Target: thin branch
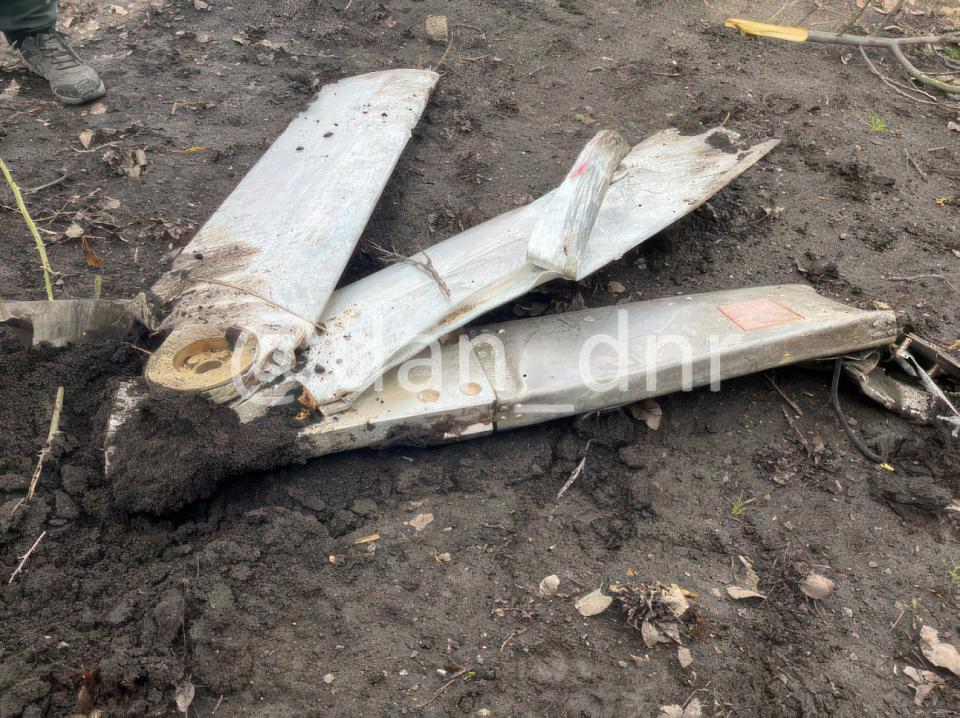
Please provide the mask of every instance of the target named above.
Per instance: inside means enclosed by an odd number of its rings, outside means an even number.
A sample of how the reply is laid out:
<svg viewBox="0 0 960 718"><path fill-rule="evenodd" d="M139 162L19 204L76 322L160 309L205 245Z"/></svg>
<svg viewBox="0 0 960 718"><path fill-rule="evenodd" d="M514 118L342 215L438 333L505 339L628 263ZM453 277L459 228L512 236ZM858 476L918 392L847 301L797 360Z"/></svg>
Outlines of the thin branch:
<svg viewBox="0 0 960 718"><path fill-rule="evenodd" d="M866 53L863 46L858 49L872 72L899 95L919 104L924 104L935 105L940 104L935 100L924 100L910 95L900 88L898 84L888 78L877 69ZM910 88L917 93L927 94L921 90L914 88Z"/></svg>
<svg viewBox="0 0 960 718"><path fill-rule="evenodd" d="M220 280L209 278L207 279L196 279L192 284L199 284L206 283L225 287L233 290L256 298L279 310L284 312L300 320L313 326L317 331L321 333L325 331L325 327L321 324L308 319L261 294L253 290L237 285Z"/></svg>
<svg viewBox="0 0 960 718"><path fill-rule="evenodd" d="M21 572L27 560L47 534L47 530L44 530L34 543L23 556L20 562L8 580L8 585L12 584L17 575Z"/></svg>
<svg viewBox="0 0 960 718"><path fill-rule="evenodd" d="M62 182L67 179L68 175L66 173L52 181L31 189L23 190L28 194L34 194L38 192L48 188L56 185Z"/></svg>
<svg viewBox="0 0 960 718"><path fill-rule="evenodd" d="M14 506L12 514L22 505L31 501L33 497L47 459L51 453L51 444L54 438L59 431L59 423L63 405L64 394L64 390L61 385L57 390L53 412L49 428L46 442L39 455L37 464L34 471L28 490L27 495Z"/></svg>
<svg viewBox="0 0 960 718"><path fill-rule="evenodd" d="M395 262L404 262L420 268L426 271L434 280L438 285L445 297L450 298L451 294L449 287L442 278L437 270L430 257L425 253L421 253L424 259L421 261L412 257L406 257L394 251L385 248L373 242L368 242L369 246L385 257Z"/></svg>
<svg viewBox="0 0 960 718"><path fill-rule="evenodd" d="M27 209L18 186L13 179L4 161L0 158L0 169L14 196L15 201L35 241L40 257L44 275L44 282L48 301L54 301L53 286L51 277L52 272L44 245L36 226Z"/></svg>
<svg viewBox="0 0 960 718"><path fill-rule="evenodd" d="M928 278L934 278L943 280L953 291L960 292L960 290L945 276L941 274L932 273L930 274L922 274L911 276L896 276L888 275L883 278L893 281L913 281Z"/></svg>
<svg viewBox="0 0 960 718"><path fill-rule="evenodd" d="M895 44L888 48L893 55L911 77L923 83L947 93L954 94L960 94L960 86L941 81L923 72L914 66L901 50L899 46Z"/></svg>

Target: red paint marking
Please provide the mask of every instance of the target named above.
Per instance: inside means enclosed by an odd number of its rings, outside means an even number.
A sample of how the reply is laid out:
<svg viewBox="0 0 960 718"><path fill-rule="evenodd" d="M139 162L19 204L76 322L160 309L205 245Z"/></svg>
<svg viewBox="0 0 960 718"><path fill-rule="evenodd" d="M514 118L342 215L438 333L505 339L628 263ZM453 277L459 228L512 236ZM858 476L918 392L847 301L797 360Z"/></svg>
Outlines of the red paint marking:
<svg viewBox="0 0 960 718"><path fill-rule="evenodd" d="M573 170L571 172L569 175L569 179L575 179L582 175L585 171L588 163L584 161Z"/></svg>

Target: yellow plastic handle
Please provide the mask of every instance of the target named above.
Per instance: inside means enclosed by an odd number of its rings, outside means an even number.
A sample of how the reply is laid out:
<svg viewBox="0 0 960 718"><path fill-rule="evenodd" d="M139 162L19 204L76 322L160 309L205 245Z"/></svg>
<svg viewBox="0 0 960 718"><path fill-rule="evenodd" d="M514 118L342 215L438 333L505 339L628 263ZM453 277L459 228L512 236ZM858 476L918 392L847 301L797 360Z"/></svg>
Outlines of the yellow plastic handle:
<svg viewBox="0 0 960 718"><path fill-rule="evenodd" d="M732 18L725 21L725 27L739 30L740 34L771 38L795 42L805 42L808 38L808 31L805 27L784 26L765 23L749 20Z"/></svg>

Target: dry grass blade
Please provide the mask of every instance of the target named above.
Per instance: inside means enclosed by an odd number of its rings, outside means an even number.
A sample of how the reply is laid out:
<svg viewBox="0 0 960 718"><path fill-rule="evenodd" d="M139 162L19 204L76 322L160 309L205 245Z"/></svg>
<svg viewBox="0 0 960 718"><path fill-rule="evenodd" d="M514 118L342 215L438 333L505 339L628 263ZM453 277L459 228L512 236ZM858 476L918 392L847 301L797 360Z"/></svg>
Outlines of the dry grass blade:
<svg viewBox="0 0 960 718"><path fill-rule="evenodd" d="M11 575L8 581L8 585L12 584L16 577L22 570L27 560L37 547L48 532L45 529L42 533L24 555L16 568Z"/></svg>
<svg viewBox="0 0 960 718"><path fill-rule="evenodd" d="M54 438L59 431L59 423L62 410L64 395L64 390L61 385L57 391L53 412L46 442L39 456L26 497L14 507L14 511L23 503L29 503L33 497L41 475L46 460L51 452L51 444Z"/></svg>
<svg viewBox="0 0 960 718"><path fill-rule="evenodd" d="M0 170L12 192L16 203L34 239L39 253L44 274L44 281L47 297L50 302L54 300L52 280L52 272L46 252L45 246L34 222L27 209L18 186L11 175L4 161L0 158Z"/></svg>

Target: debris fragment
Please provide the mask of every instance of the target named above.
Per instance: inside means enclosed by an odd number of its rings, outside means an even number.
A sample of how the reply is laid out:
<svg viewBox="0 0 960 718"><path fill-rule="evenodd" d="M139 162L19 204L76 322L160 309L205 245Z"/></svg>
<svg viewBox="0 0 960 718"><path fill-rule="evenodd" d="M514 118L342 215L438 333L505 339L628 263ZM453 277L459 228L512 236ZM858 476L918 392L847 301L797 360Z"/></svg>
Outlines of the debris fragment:
<svg viewBox="0 0 960 718"><path fill-rule="evenodd" d="M753 568L752 562L745 556L739 555L738 558L743 568L743 575L738 585L731 585L726 587L726 591L729 596L736 600L743 600L753 598L765 599L767 597L758 591L759 585L759 576Z"/></svg>
<svg viewBox="0 0 960 718"><path fill-rule="evenodd" d="M426 18L425 23L425 28L427 36L431 41L439 43L447 43L449 39L448 21L446 15L431 15Z"/></svg>
<svg viewBox="0 0 960 718"><path fill-rule="evenodd" d="M694 697L684 706L674 704L670 705L660 706L660 713L658 718L701 718L702 714L702 707L698 698Z"/></svg>
<svg viewBox="0 0 960 718"><path fill-rule="evenodd" d="M688 648L684 646L678 646L677 651L678 660L682 668L686 668L692 664L693 662L692 654Z"/></svg>
<svg viewBox="0 0 960 718"><path fill-rule="evenodd" d="M69 299L50 301L7 301L0 304L0 324L10 325L24 346L38 346L42 344L59 347L75 343L91 343L100 341L121 339L127 335L137 319L146 319L144 301L140 300Z"/></svg>
<svg viewBox="0 0 960 718"><path fill-rule="evenodd" d="M590 617L602 613L614 602L612 597L603 593L600 587L593 591L583 596L576 600L575 606L580 615L586 617Z"/></svg>
<svg viewBox="0 0 960 718"><path fill-rule="evenodd" d="M101 158L116 174L123 175L133 178L139 178L148 162L144 149L124 150L109 146Z"/></svg>
<svg viewBox="0 0 960 718"><path fill-rule="evenodd" d="M681 618L689 608L690 605L685 596L684 590L677 584L673 583L661 590L661 600L665 606L667 606L675 618Z"/></svg>
<svg viewBox="0 0 960 718"><path fill-rule="evenodd" d="M335 677L333 673L328 673L323 676L323 680L325 684L331 684L335 681Z"/></svg>
<svg viewBox="0 0 960 718"><path fill-rule="evenodd" d="M423 531L429 524L433 522L434 518L433 514L429 512L417 514L413 519L404 522L405 524L414 528L417 533Z"/></svg>
<svg viewBox="0 0 960 718"><path fill-rule="evenodd" d="M542 579L539 585L539 591L541 596L553 596L558 590L560 581L558 575L550 575Z"/></svg>
<svg viewBox="0 0 960 718"><path fill-rule="evenodd" d="M834 582L830 579L817 573L811 573L803 579L800 585L800 589L805 595L814 600L822 600L828 597L832 592L834 588Z"/></svg>
<svg viewBox="0 0 960 718"><path fill-rule="evenodd" d="M650 398L639 401L629 405L628 410L632 417L638 421L644 422L648 428L654 431L658 430L662 421L662 409L655 399Z"/></svg>
<svg viewBox="0 0 960 718"><path fill-rule="evenodd" d="M765 595L754 590L746 589L736 586L731 585L726 587L726 591L730 597L736 600L743 600L753 598L766 599Z"/></svg>
<svg viewBox="0 0 960 718"><path fill-rule="evenodd" d="M180 712L186 714L195 696L195 685L189 680L184 680L176 685L175 692L175 701Z"/></svg>
<svg viewBox="0 0 960 718"><path fill-rule="evenodd" d="M960 677L960 651L953 645L940 640L938 631L931 626L925 625L920 628L920 645L923 655L935 666L947 669L955 675Z"/></svg>
<svg viewBox="0 0 960 718"><path fill-rule="evenodd" d="M358 538L354 541L354 545L359 545L368 543L376 541L380 539L380 533L375 533L369 535Z"/></svg>
<svg viewBox="0 0 960 718"><path fill-rule="evenodd" d="M645 645L649 648L655 646L660 640L660 635L658 630L650 620L644 619L641 625L641 635Z"/></svg>
<svg viewBox="0 0 960 718"><path fill-rule="evenodd" d="M915 685L912 686L915 691L914 703L918 706L921 706L930 693L937 688L945 685L945 681L940 675L928 670L919 670L911 666L906 666L902 672L914 681Z"/></svg>
<svg viewBox="0 0 960 718"><path fill-rule="evenodd" d="M28 559L32 554L43 539L48 534L45 529L22 557L16 568L11 575L8 581L8 585L12 584L17 575L21 572Z"/></svg>

